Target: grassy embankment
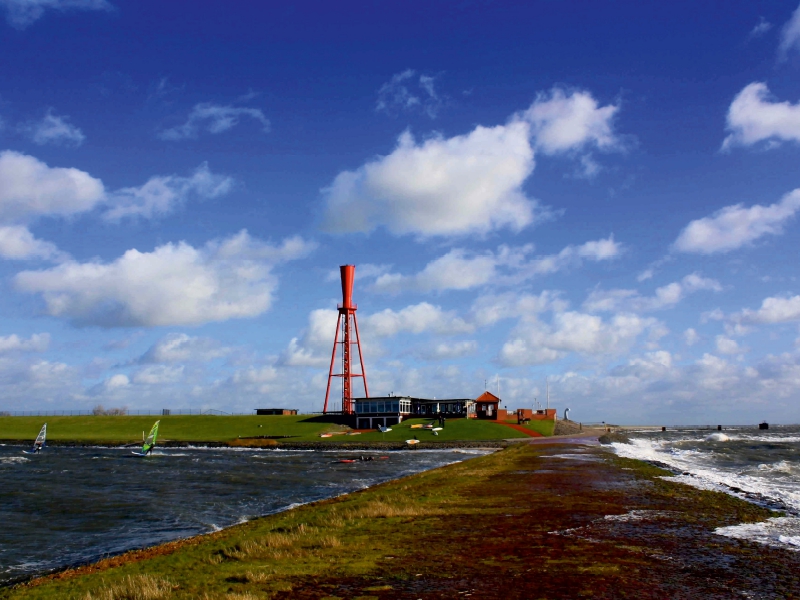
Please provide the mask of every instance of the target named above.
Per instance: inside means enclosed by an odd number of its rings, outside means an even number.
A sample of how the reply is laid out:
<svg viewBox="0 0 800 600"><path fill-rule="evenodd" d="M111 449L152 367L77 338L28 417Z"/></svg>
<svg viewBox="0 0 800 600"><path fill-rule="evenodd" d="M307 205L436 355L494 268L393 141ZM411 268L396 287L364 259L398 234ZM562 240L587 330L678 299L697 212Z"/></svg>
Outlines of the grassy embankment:
<svg viewBox="0 0 800 600"><path fill-rule="evenodd" d="M412 424L429 423L428 419L410 419L392 428L391 432L383 434L376 431L363 433L357 436L337 435L330 438L320 438L320 433L347 430L336 424L322 422L306 415L292 416L152 416L4 417L0 417L0 440L33 441L43 422L48 422L48 440L83 443L135 443L142 440L142 432L147 432L155 421L160 418L159 438L161 442L172 441L217 442L262 445L270 440L247 440L261 436L290 436L286 442L401 442L415 435L422 441L439 442L490 440L525 437L524 433L496 423L463 419L448 420L444 429L435 437L431 431L410 429ZM540 421L531 423L530 429L545 435L552 435L553 423Z"/></svg>
<svg viewBox="0 0 800 600"><path fill-rule="evenodd" d="M721 493L702 491L660 479L667 472L636 461L616 458L595 447L581 460L560 458L568 447L518 445L494 454L392 482L348 496L315 503L207 536L109 559L97 565L0 592L0 598L31 599L73 598L85 600L160 599L248 600L272 598L464 598L664 598L741 598L756 590L768 592L764 597L796 597L800 588L800 554L716 536L714 527L765 519L773 513Z"/></svg>

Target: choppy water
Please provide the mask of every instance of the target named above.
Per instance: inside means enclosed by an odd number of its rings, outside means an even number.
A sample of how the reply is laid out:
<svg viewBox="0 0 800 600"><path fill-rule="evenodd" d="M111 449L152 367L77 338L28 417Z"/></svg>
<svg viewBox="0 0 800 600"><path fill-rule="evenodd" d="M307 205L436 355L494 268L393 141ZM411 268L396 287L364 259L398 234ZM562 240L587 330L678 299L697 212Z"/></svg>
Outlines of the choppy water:
<svg viewBox="0 0 800 600"><path fill-rule="evenodd" d="M787 516L770 519L762 523L720 528L715 533L732 537L752 540L778 547L800 551L800 426L772 427L764 432L756 427L727 428L721 432L702 430L677 430L665 432L633 432L630 444L614 444L616 452L622 456L658 462L668 466L677 474L670 479L704 489L720 490L774 508L785 510ZM717 433L721 433L729 439L720 438Z"/></svg>
<svg viewBox="0 0 800 600"><path fill-rule="evenodd" d="M145 458L134 457L128 449L47 447L40 455L24 455L19 447L0 446L0 584L65 566L93 561L107 555L216 530L258 516L275 512L297 505L350 492L381 482L465 459L478 452L445 450L355 454L390 457L385 460L344 464L338 458L354 458L353 453L337 452L213 449L162 449Z"/></svg>

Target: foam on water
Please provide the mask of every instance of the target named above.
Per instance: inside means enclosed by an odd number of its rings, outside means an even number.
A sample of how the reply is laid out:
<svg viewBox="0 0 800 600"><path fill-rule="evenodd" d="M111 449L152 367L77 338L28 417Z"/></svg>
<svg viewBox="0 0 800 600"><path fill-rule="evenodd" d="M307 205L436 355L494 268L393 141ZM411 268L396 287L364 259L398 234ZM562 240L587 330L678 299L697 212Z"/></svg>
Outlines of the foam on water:
<svg viewBox="0 0 800 600"><path fill-rule="evenodd" d="M658 463L677 473L664 479L706 490L720 491L757 503L786 511L787 516L758 523L721 528L716 532L730 537L745 538L767 544L796 550L800 548L800 466L800 438L795 431L756 434L740 430L734 433L705 435L698 431L638 434L629 444L617 443L612 445L617 455ZM723 443L721 436L729 437Z"/></svg>

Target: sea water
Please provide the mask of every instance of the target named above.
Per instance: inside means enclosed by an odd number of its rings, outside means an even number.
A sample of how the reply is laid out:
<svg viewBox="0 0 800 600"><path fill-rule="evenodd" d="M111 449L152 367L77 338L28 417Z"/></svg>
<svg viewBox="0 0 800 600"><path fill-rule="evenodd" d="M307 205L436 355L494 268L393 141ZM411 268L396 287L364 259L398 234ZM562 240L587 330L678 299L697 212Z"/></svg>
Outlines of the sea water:
<svg viewBox="0 0 800 600"><path fill-rule="evenodd" d="M744 427L726 427L723 431L696 429L678 429L665 432L642 431L629 433L631 444L615 443L613 448L621 456L659 463L676 473L668 479L703 489L722 491L767 507L784 511L785 515L759 523L717 528L716 533L731 537L751 540L789 550L800 551L800 426L773 426L768 430L759 430L757 426Z"/></svg>
<svg viewBox="0 0 800 600"><path fill-rule="evenodd" d="M129 449L48 447L39 455L24 455L20 447L0 445L0 584L68 566L89 562L124 551L214 531L244 521L306 503L362 489L378 483L469 458L480 451L424 450L387 452L299 451L225 449L158 449L146 458L133 456ZM363 457L377 460L341 464L340 460Z"/></svg>

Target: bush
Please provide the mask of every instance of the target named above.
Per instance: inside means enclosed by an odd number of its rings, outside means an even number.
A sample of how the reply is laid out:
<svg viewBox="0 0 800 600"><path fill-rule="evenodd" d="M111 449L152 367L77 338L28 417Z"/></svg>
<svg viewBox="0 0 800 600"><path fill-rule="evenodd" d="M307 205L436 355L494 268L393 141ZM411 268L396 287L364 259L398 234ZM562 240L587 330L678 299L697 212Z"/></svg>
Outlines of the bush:
<svg viewBox="0 0 800 600"><path fill-rule="evenodd" d="M128 411L126 407L112 408L106 409L101 405L96 405L91 412L95 416L122 416L126 415Z"/></svg>

